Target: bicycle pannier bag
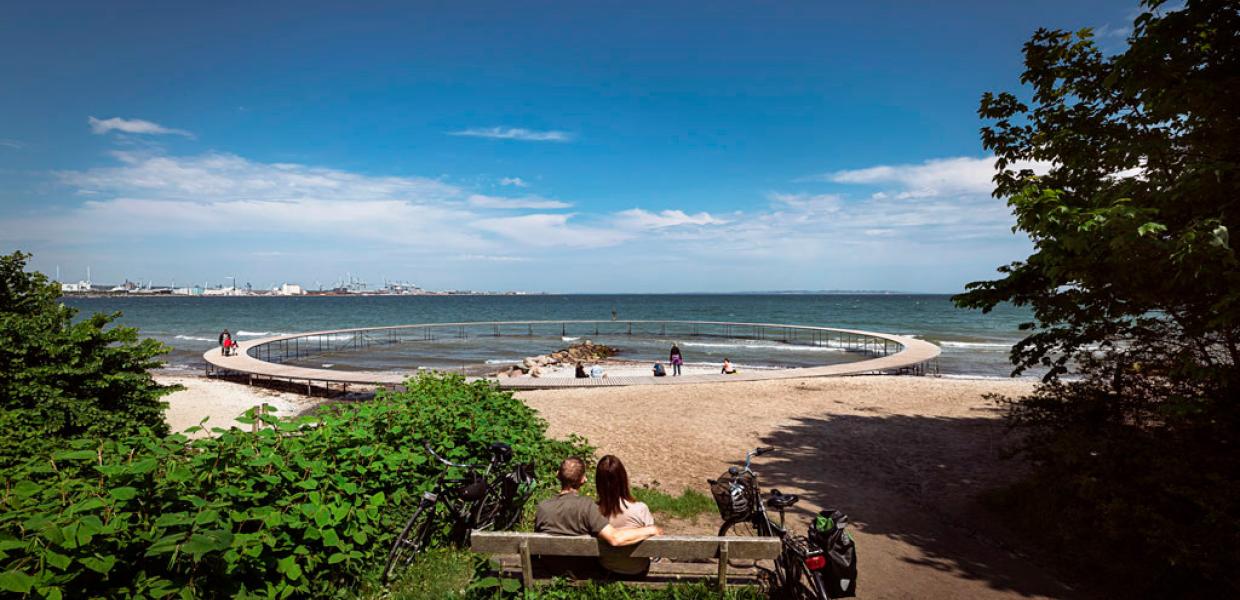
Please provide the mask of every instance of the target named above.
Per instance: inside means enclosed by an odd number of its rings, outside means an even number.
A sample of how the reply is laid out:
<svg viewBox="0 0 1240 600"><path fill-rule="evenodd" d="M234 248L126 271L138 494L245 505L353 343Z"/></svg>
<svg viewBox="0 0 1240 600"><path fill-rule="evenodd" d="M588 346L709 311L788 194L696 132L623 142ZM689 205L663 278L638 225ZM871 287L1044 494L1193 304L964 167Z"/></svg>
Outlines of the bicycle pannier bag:
<svg viewBox="0 0 1240 600"><path fill-rule="evenodd" d="M837 510L827 509L817 515L811 527L810 540L824 551L827 557L827 563L824 575L830 598L852 597L856 596L857 579L858 572L856 550L852 536L845 530L848 520L848 516Z"/></svg>

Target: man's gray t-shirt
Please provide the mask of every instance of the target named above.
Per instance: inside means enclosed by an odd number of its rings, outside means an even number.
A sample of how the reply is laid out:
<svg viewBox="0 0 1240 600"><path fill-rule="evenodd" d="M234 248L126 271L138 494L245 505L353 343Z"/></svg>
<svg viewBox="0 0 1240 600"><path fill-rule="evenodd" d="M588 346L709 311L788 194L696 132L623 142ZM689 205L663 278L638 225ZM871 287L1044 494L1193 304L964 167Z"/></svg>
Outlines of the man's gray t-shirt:
<svg viewBox="0 0 1240 600"><path fill-rule="evenodd" d="M565 493L540 503L535 514L535 532L566 536L579 535L596 535L609 525L609 520L603 516L593 500L574 493Z"/></svg>

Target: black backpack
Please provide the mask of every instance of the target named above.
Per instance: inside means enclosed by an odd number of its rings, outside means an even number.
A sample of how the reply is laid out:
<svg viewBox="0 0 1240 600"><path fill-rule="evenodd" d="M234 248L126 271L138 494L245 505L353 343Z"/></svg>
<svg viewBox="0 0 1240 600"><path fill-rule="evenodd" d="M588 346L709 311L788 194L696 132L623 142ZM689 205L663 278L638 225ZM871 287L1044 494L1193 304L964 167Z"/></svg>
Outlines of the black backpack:
<svg viewBox="0 0 1240 600"><path fill-rule="evenodd" d="M823 550L828 561L823 573L823 579L831 598L856 597L857 578L858 572L856 550L853 538L845 529L848 522L848 516L837 510L827 509L817 515L810 529L810 541Z"/></svg>

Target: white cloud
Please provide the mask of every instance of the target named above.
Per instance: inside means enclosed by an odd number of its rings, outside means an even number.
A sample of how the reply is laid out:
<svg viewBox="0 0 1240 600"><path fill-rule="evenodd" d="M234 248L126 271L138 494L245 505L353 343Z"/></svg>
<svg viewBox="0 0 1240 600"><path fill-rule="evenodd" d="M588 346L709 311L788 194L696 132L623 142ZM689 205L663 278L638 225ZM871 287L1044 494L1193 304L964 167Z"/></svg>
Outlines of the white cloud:
<svg viewBox="0 0 1240 600"><path fill-rule="evenodd" d="M499 209L552 209L569 208L571 204L557 200L544 198L537 196L529 196L517 198L500 197L477 194L469 195L468 203L477 207Z"/></svg>
<svg viewBox="0 0 1240 600"><path fill-rule="evenodd" d="M25 148L25 144L17 140L11 139L0 139L0 146L18 150Z"/></svg>
<svg viewBox="0 0 1240 600"><path fill-rule="evenodd" d="M989 195L993 189L992 179L996 171L994 158L955 157L943 159L934 159L918 164L883 165L860 169L837 171L815 176L810 179L835 183L886 186L893 188L895 197L904 199L938 197L964 194ZM1038 172L1045 172L1047 168L1045 164L1017 163L1010 168L1031 168Z"/></svg>
<svg viewBox="0 0 1240 600"><path fill-rule="evenodd" d="M529 183L518 177L505 177L500 180L500 186L513 186L521 188L529 187Z"/></svg>
<svg viewBox="0 0 1240 600"><path fill-rule="evenodd" d="M529 246L552 247L561 246L583 248L596 248L616 245L631 239L632 235L612 228L583 226L570 223L573 214L529 214L520 216L480 219L472 224L476 228L498 234L507 238Z"/></svg>
<svg viewBox="0 0 1240 600"><path fill-rule="evenodd" d="M467 254L456 257L457 260L472 262L485 262L504 263L527 262L531 259L525 257L502 255L472 254Z"/></svg>
<svg viewBox="0 0 1240 600"><path fill-rule="evenodd" d="M658 229L688 225L720 225L727 222L704 212L690 215L681 210L664 210L657 213L653 213L642 209L635 208L615 213L619 223L622 227L641 229Z"/></svg>
<svg viewBox="0 0 1240 600"><path fill-rule="evenodd" d="M157 135L177 135L192 138L196 137L190 132L179 129L168 128L153 122L139 119L126 119L118 117L101 119L92 116L87 119L93 134L102 135L114 131L132 134Z"/></svg>
<svg viewBox="0 0 1240 600"><path fill-rule="evenodd" d="M508 127L492 127L488 128L470 128L458 131L448 132L448 135L470 137L526 141L540 141L567 142L572 140L574 136L568 132L556 130L547 130L543 131Z"/></svg>

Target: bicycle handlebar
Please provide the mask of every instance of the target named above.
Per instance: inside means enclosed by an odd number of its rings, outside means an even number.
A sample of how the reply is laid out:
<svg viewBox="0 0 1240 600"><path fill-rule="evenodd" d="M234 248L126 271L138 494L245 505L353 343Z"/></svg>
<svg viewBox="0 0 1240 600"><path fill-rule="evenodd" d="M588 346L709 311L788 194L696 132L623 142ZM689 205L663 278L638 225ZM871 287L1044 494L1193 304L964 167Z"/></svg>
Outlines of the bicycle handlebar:
<svg viewBox="0 0 1240 600"><path fill-rule="evenodd" d="M437 454L432 448L428 442L424 446L428 453L440 462L447 466L468 469L474 469L481 468L476 465L454 463Z"/></svg>

